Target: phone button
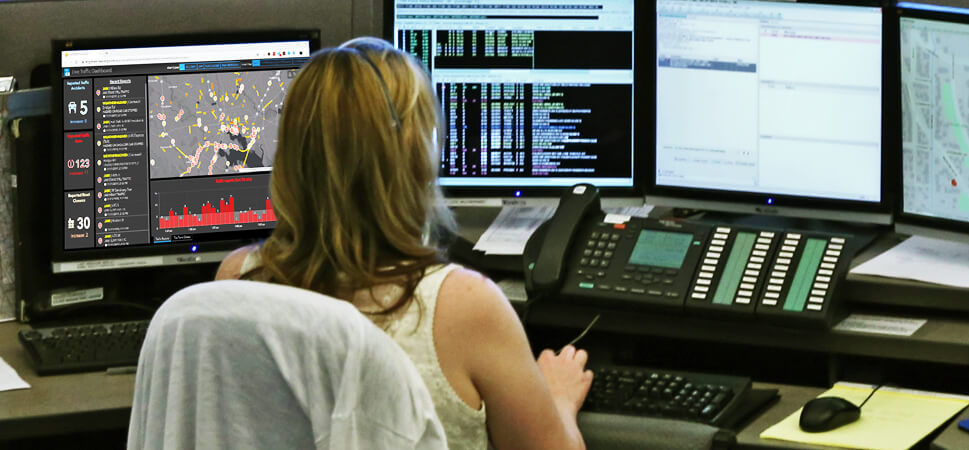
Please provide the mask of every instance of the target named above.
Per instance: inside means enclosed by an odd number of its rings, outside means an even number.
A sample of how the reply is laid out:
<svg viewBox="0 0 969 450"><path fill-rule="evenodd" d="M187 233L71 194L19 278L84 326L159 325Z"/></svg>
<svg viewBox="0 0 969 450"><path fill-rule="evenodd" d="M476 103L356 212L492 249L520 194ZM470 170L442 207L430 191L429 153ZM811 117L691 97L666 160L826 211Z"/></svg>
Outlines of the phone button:
<svg viewBox="0 0 969 450"><path fill-rule="evenodd" d="M597 287L601 290L603 290L607 291L612 290L612 286L607 284L601 284Z"/></svg>
<svg viewBox="0 0 969 450"><path fill-rule="evenodd" d="M583 289L592 289L595 287L593 283L581 282L580 284L579 282L579 287Z"/></svg>

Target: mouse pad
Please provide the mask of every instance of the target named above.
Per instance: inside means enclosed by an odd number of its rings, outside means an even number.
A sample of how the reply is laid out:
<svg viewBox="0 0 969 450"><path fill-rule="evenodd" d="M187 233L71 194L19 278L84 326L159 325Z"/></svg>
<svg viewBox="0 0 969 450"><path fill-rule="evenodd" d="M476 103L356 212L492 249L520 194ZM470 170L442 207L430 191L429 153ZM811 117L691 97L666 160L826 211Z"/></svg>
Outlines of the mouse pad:
<svg viewBox="0 0 969 450"><path fill-rule="evenodd" d="M969 404L969 397L942 393L911 390L882 386L861 409L861 416L859 420L830 431L818 433L803 432L799 426L800 409L760 434L762 439L776 439L803 443L855 448L906 449L913 446ZM834 396L843 398L857 405L862 403L876 386L852 383L839 382L829 390L823 393L819 397Z"/></svg>

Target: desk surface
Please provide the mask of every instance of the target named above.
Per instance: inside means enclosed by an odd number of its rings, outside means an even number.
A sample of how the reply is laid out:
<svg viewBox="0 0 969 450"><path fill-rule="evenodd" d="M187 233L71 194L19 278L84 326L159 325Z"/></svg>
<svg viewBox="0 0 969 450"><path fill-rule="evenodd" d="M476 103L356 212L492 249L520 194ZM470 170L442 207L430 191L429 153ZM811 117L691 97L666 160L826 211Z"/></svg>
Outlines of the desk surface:
<svg viewBox="0 0 969 450"><path fill-rule="evenodd" d="M131 374L108 375L104 372L93 372L39 377L30 366L27 357L17 337L18 330L28 328L24 323L9 322L0 324L0 357L10 364L25 381L32 386L30 389L0 392L0 437L8 439L95 430L126 428L131 407L135 376Z"/></svg>
<svg viewBox="0 0 969 450"><path fill-rule="evenodd" d="M25 390L0 392L0 437L12 439L99 429L117 429L127 427L135 378L133 374L111 375L99 372L38 377L30 367L26 356L16 337L17 331L29 327L23 324L10 322L0 324L0 355L33 387ZM739 432L738 441L740 448L820 448L813 446L798 446L792 443L759 439L759 433L795 411L807 401L822 392L822 388L756 383L754 387L779 389L782 398ZM969 433L958 431L954 422L935 442L946 444L937 448L969 448ZM969 411L964 411L960 417L969 419Z"/></svg>

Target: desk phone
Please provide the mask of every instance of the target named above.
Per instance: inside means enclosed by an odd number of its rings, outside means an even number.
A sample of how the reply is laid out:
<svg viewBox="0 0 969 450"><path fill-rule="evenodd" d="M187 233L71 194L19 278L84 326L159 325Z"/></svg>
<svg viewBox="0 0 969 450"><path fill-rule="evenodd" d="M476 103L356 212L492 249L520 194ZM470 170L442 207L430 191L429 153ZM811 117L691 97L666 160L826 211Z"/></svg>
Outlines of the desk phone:
<svg viewBox="0 0 969 450"><path fill-rule="evenodd" d="M537 230L529 240L524 253L526 289L530 298L554 296L554 300L618 309L636 309L764 321L799 326L829 327L843 315L836 298L836 286L846 273L853 252L849 250L850 236L814 231L789 230L727 225L712 225L682 220L661 220L635 217L618 220L601 212L597 188L590 185L578 185L564 196L554 216Z"/></svg>

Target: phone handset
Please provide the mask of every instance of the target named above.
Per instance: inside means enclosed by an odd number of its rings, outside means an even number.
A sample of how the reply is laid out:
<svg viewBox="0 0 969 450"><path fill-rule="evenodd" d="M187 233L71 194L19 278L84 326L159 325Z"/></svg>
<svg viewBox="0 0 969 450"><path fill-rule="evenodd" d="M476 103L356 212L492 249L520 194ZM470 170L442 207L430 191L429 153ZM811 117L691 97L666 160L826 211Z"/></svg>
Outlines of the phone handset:
<svg viewBox="0 0 969 450"><path fill-rule="evenodd" d="M578 184L569 189L561 198L554 215L534 232L526 244L523 254L525 285L530 298L535 293L545 293L557 290L560 286L564 277L565 264L576 233L584 220L589 214L601 212L599 189L591 184Z"/></svg>

